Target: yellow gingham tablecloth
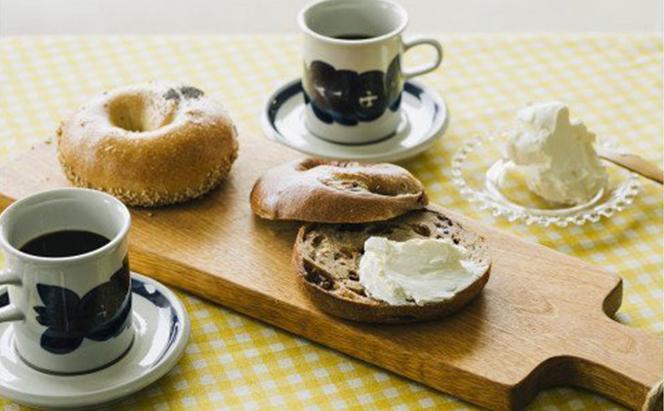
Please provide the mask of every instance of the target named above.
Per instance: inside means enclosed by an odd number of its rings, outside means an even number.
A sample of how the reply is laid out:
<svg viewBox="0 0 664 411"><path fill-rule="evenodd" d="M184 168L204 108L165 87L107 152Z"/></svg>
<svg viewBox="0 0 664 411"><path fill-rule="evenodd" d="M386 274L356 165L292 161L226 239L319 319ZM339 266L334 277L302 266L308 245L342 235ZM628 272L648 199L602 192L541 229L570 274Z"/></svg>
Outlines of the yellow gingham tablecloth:
<svg viewBox="0 0 664 411"><path fill-rule="evenodd" d="M446 56L441 69L420 79L444 96L451 114L451 123L443 138L426 153L405 163L425 184L432 200L525 238L610 269L624 278L624 301L616 320L662 334L662 188L645 181L634 206L608 220L579 227L547 229L512 225L473 208L460 197L451 183L450 158L463 141L512 120L515 110L528 102L559 99L569 102L573 117L580 118L600 136L609 136L631 150L662 164L662 38L657 35L440 35ZM261 133L257 119L265 98L275 87L300 75L299 38L294 36L73 37L0 38L0 161L42 140L51 138L60 119L95 93L121 85L149 80L178 80L198 86L227 105L242 134ZM385 408L394 409L465 409L473 407L448 396L231 311L180 292L193 321L191 341L182 360L165 378L121 403L123 408L160 410L188 408L301 409ZM543 391L531 406L536 409L580 409L590 407L619 407L603 398L570 387ZM431 57L418 48L407 55L407 64L425 63ZM17 409L18 405L2 400L5 409Z"/></svg>

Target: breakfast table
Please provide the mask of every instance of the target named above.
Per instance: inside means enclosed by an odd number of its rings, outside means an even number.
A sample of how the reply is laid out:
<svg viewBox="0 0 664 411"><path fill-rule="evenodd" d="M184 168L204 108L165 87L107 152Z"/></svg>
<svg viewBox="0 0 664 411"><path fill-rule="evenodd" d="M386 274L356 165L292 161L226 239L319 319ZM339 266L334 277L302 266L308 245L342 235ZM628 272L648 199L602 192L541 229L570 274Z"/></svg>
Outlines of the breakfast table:
<svg viewBox="0 0 664 411"><path fill-rule="evenodd" d="M487 134L512 120L517 109L529 102L559 99L571 106L573 117L582 119L589 129L652 161L661 164L663 147L662 104L662 37L655 34L437 34L445 49L443 67L418 79L440 93L449 108L450 122L443 136L426 152L401 163L424 183L431 201L490 225L618 273L623 278L623 302L615 320L662 335L662 187L644 179L635 202L610 218L580 226L542 227L511 223L465 201L452 183L451 158L462 144L472 138ZM176 81L197 85L225 104L239 129L240 153L242 157L242 135L261 135L259 116L267 97L276 87L301 75L300 38L292 35L228 35L220 36L96 36L7 37L0 39L0 162L45 141L53 144L57 124L90 96L121 85L153 80ZM116 405L120 409L242 408L247 409L342 409L349 408L386 409L470 409L472 405L194 296L178 290L192 319L192 336L184 356L171 372L149 387ZM544 390L530 405L534 409L616 408L620 406L595 394L569 387ZM415 50L406 57L406 64L421 64L431 59L426 50ZM5 410L21 409L19 405L0 399Z"/></svg>

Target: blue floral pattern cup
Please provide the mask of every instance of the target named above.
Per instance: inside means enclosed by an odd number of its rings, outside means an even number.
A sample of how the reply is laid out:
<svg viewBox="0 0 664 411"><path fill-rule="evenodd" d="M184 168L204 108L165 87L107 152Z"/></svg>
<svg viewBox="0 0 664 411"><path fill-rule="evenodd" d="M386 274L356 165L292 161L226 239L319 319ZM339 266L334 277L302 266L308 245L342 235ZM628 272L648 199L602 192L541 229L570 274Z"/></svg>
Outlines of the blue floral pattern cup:
<svg viewBox="0 0 664 411"><path fill-rule="evenodd" d="M121 202L108 194L88 189L66 188L47 191L24 198L9 206L0 216L0 247L6 256L6 268L0 272L0 288L8 288L9 304L0 309L0 321L13 321L15 348L25 363L41 371L68 374L93 371L115 362L129 349L133 340L131 305L131 282L127 254L130 213ZM77 230L95 233L110 240L102 246L82 254L62 257L46 257L27 253L20 250L26 243L45 234L64 230Z"/></svg>
<svg viewBox="0 0 664 411"><path fill-rule="evenodd" d="M302 81L306 106L304 117L306 127L316 136L333 142L349 144L363 144L386 138L395 132L402 121L400 107L404 80L432 71L442 63L443 53L441 44L433 39L402 40L402 35L408 20L406 10L389 0L325 0L308 6L300 13L298 21L304 34L303 58L304 66ZM409 70L402 70L402 56L406 50L421 44L431 45L436 52L435 60L429 64Z"/></svg>

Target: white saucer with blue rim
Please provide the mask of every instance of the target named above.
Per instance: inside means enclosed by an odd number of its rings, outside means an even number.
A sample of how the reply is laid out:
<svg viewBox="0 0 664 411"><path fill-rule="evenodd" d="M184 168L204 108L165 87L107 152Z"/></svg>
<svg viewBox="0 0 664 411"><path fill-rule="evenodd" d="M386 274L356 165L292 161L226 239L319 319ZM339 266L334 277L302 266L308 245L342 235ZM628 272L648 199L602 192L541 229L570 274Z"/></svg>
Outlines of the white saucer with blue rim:
<svg viewBox="0 0 664 411"><path fill-rule="evenodd" d="M414 81L406 81L402 97L402 117L396 132L390 136L377 142L362 144L342 144L323 140L307 130L304 124L305 103L301 82L298 78L279 88L268 99L261 116L261 123L264 131L269 138L312 157L337 160L348 160L373 162L402 160L416 155L426 150L443 134L448 122L447 108L441 97L434 91Z"/></svg>
<svg viewBox="0 0 664 411"><path fill-rule="evenodd" d="M12 323L0 323L0 396L25 405L41 408L59 408L88 407L113 401L138 391L165 375L177 362L183 353L189 337L191 325L186 311L179 298L166 287L153 279L132 272L132 306L135 335L132 346L124 356L112 365L94 372L74 375L59 375L40 372L25 364L15 351L13 342L14 336ZM0 297L0 305L6 304L6 294Z"/></svg>

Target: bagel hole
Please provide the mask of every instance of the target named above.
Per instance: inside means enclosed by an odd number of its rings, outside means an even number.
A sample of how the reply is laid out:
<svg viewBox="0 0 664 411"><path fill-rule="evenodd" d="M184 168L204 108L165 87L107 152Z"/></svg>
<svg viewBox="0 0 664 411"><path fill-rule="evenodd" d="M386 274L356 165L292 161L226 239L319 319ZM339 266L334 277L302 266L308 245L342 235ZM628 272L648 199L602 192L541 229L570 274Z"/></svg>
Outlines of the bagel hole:
<svg viewBox="0 0 664 411"><path fill-rule="evenodd" d="M385 196L398 196L402 194L408 193L412 193L411 188L405 183L396 184L389 181L381 181L381 178L376 180L372 180L368 188L372 193Z"/></svg>
<svg viewBox="0 0 664 411"><path fill-rule="evenodd" d="M356 193L369 191L369 187L368 184L355 176L343 175L335 175L334 177L328 178L322 178L318 180L326 186L336 190L353 192Z"/></svg>
<svg viewBox="0 0 664 411"><path fill-rule="evenodd" d="M170 124L174 120L175 114L175 106L160 97L151 98L149 96L138 94L132 94L119 97L110 102L109 109L109 114L110 120L113 126L132 132L143 132L155 130Z"/></svg>
<svg viewBox="0 0 664 411"><path fill-rule="evenodd" d="M332 177L324 178L320 179L321 183L327 186L338 190L358 193L363 192L367 192L383 196L392 197L414 192L406 183L400 182L392 182L388 179L377 177L372 177L363 173L342 172L335 172Z"/></svg>

